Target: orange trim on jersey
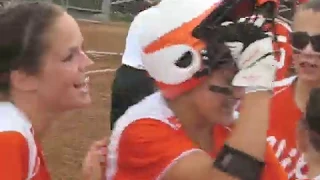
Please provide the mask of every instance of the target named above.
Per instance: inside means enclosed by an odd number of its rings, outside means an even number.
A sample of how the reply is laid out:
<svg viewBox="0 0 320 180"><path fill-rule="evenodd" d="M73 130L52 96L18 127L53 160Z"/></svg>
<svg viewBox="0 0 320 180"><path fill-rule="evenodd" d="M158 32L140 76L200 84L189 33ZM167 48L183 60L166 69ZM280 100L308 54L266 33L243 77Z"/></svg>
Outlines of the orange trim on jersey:
<svg viewBox="0 0 320 180"><path fill-rule="evenodd" d="M11 131L8 131L4 132L0 132L0 171L1 169L0 175L0 179L3 180L21 180L26 179L28 175L29 157L28 143L27 142L23 135L17 132Z"/></svg>

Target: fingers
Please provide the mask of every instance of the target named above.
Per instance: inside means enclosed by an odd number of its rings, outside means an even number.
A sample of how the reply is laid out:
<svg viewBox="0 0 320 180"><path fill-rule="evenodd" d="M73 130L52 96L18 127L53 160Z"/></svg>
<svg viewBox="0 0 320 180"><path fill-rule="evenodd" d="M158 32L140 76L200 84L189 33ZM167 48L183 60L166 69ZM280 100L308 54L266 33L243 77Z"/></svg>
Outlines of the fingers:
<svg viewBox="0 0 320 180"><path fill-rule="evenodd" d="M96 165L98 164L96 159L97 157L95 153L93 152L88 152L88 153L83 163L82 171L84 179L87 180L97 180L101 179L102 171L100 165Z"/></svg>
<svg viewBox="0 0 320 180"><path fill-rule="evenodd" d="M94 142L89 149L89 150L83 162L83 175L85 179L86 180L101 180L102 177L104 177L104 173L106 168L106 163L107 145L109 141L110 140L106 137L101 140L97 141Z"/></svg>
<svg viewBox="0 0 320 180"><path fill-rule="evenodd" d="M107 146L109 143L109 139L110 138L106 137L102 139L94 142L90 147L90 149L100 149Z"/></svg>
<svg viewBox="0 0 320 180"><path fill-rule="evenodd" d="M109 139L110 138L106 137L102 139L94 142L91 146L89 151L92 151L90 152L95 153L95 155L99 157L98 161L100 162L100 165L105 165L106 163L107 150L107 146L109 143Z"/></svg>

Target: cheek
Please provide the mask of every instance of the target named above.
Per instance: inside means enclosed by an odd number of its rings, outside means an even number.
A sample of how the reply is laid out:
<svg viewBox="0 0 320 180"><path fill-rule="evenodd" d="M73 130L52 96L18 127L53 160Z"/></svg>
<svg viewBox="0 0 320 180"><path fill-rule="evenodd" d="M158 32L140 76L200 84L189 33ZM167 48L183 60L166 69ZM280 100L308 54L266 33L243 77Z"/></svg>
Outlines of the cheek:
<svg viewBox="0 0 320 180"><path fill-rule="evenodd" d="M72 69L68 68L55 68L57 69L52 69L44 74L42 79L40 83L39 84L39 94L40 92L44 99L45 98L51 101L54 101L62 98L67 98L66 96L73 90L75 81L76 74Z"/></svg>
<svg viewBox="0 0 320 180"><path fill-rule="evenodd" d="M304 60L305 62L304 57L300 56L302 55L296 54L292 56L292 61L294 68L298 73L300 68L300 63L304 62Z"/></svg>
<svg viewBox="0 0 320 180"><path fill-rule="evenodd" d="M55 101L60 101L60 99L66 98L66 96L70 93L68 93L72 87L72 84L68 83L68 79L63 79L56 76L56 78L47 78L47 80L42 82L43 83L39 84L39 93L41 97L42 98L46 101L50 101L52 103Z"/></svg>
<svg viewBox="0 0 320 180"><path fill-rule="evenodd" d="M297 54L293 54L292 56L292 60L293 64L297 64L295 63L299 62L299 55Z"/></svg>
<svg viewBox="0 0 320 180"><path fill-rule="evenodd" d="M193 101L194 102L197 109L201 114L205 114L206 112L214 110L215 104L217 103L217 99L214 97L213 93L209 91L209 90L205 88L207 87L203 87L203 88L196 90L196 92L194 92L192 97Z"/></svg>
<svg viewBox="0 0 320 180"><path fill-rule="evenodd" d="M221 113L224 108L225 100L224 96L219 94L210 92L211 91L207 91L200 94L202 95L201 100L199 97L198 102L198 106L200 107L203 114L208 114L209 116L214 115L214 116Z"/></svg>
<svg viewBox="0 0 320 180"><path fill-rule="evenodd" d="M295 64L293 65L297 67L300 63L305 61L304 57L302 55L298 54L293 54L292 57L292 63Z"/></svg>

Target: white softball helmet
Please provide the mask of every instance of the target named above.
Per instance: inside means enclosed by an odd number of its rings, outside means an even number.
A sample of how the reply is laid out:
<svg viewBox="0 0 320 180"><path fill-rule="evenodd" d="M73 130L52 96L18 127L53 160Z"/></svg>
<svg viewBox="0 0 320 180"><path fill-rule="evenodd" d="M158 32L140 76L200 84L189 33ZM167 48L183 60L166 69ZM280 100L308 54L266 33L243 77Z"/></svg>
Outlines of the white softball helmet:
<svg viewBox="0 0 320 180"><path fill-rule="evenodd" d="M136 18L143 27L143 32L139 38L140 44L143 48L142 59L146 69L152 78L154 78L163 95L167 98L173 98L197 86L205 77L196 78L194 75L203 68L203 58L200 52L206 48L203 42L193 36L194 29L211 15L221 4L222 0L162 0L158 5L148 9L146 12ZM238 0L232 0L231 3L232 3Z"/></svg>

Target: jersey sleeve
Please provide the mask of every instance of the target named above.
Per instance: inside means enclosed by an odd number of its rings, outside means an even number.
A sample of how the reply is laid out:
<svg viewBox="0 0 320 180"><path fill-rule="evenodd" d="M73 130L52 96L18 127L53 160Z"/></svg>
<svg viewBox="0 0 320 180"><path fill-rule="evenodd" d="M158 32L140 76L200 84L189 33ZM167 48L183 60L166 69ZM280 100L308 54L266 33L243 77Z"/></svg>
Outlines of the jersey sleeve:
<svg viewBox="0 0 320 180"><path fill-rule="evenodd" d="M25 179L27 178L28 170L28 145L26 139L20 133L16 132L9 131L7 132L0 132L0 179L3 180L20 180Z"/></svg>
<svg viewBox="0 0 320 180"><path fill-rule="evenodd" d="M147 119L143 119L135 122L127 127L121 137L119 148L118 170L121 175L121 179L142 179L147 180L156 179L173 163L177 160L194 151L200 151L186 136L183 131L176 130L164 123L158 120Z"/></svg>

